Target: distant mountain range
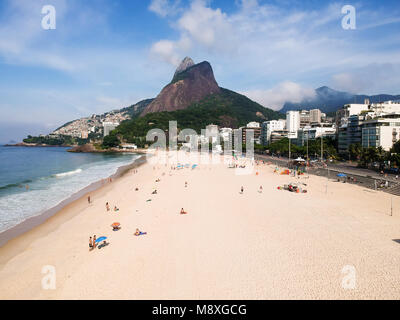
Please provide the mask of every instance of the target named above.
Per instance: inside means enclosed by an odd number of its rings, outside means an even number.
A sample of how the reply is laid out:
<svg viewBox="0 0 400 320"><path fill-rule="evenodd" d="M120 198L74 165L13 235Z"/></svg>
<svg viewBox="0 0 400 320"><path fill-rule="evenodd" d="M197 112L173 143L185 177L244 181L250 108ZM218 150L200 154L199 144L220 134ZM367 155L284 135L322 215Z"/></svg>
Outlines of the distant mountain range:
<svg viewBox="0 0 400 320"><path fill-rule="evenodd" d="M290 110L308 110L317 108L326 113L335 112L346 104L351 103L364 103L365 99L369 99L371 103L375 103L380 102L391 100L400 100L400 95L394 95L382 94L370 96L364 95L356 95L349 93L345 92L337 91L326 86L324 86L315 90L315 98L305 100L298 103L286 102L280 112L285 113Z"/></svg>

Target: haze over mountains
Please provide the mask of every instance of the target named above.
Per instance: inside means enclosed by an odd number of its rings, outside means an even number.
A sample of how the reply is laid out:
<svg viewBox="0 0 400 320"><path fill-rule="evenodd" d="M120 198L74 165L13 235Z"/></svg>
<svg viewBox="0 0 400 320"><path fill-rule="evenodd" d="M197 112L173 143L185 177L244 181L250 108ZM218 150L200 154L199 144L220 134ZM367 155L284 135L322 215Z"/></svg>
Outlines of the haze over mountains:
<svg viewBox="0 0 400 320"><path fill-rule="evenodd" d="M324 86L315 90L315 96L311 99L304 100L298 103L286 102L280 112L285 113L290 110L308 110L317 108L326 113L332 112L336 111L344 105L350 103L364 103L365 99L369 99L371 103L375 103L380 102L391 100L400 100L400 95L392 95L382 94L370 96L366 95L356 95L349 93L345 92L337 91L326 86Z"/></svg>

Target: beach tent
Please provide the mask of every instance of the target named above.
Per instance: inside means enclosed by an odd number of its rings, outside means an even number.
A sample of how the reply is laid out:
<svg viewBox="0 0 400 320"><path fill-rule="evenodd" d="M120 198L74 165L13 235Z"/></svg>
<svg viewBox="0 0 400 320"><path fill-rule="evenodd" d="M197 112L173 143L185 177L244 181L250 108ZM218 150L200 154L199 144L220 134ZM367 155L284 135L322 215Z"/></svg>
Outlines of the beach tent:
<svg viewBox="0 0 400 320"><path fill-rule="evenodd" d="M347 177L347 175L343 173L339 173L338 175L337 173L337 177Z"/></svg>
<svg viewBox="0 0 400 320"><path fill-rule="evenodd" d="M299 157L293 161L301 162L305 162L307 160L300 158L302 157Z"/></svg>

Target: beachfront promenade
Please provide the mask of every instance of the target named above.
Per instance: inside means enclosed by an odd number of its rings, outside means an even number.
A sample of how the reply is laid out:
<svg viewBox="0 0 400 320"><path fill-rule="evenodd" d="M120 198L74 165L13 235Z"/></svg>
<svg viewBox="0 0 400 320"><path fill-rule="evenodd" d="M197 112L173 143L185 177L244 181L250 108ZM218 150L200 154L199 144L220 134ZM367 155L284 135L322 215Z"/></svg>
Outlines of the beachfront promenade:
<svg viewBox="0 0 400 320"><path fill-rule="evenodd" d="M148 163L90 194L92 203L88 204L86 196L67 206L44 224L13 240L0 249L0 299L277 299L400 299L400 199L394 197L391 210L391 195L354 185L334 182L314 175L296 177L274 173L275 165L261 164L246 174L225 164L199 164L196 168L170 169L177 164L152 164ZM44 266L53 266L56 273L56 288L43 289ZM89 252L88 241L92 235L107 236L108 246ZM295 193L277 188L296 181L308 193ZM106 210L106 202L119 208L117 212ZM112 222L119 222L122 229L112 232ZM133 236L137 228L148 233L142 236ZM179 214L183 207L187 214Z"/></svg>

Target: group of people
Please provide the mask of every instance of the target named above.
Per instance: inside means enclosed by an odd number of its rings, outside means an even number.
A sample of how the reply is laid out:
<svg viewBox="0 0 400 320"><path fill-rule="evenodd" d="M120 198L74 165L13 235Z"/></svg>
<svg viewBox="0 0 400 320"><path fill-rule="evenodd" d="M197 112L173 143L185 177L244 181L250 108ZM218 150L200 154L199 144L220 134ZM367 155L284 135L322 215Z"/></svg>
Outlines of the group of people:
<svg viewBox="0 0 400 320"><path fill-rule="evenodd" d="M95 247L96 249L96 235L94 235L92 239L92 237L90 237L89 242L89 249L90 251L94 249Z"/></svg>
<svg viewBox="0 0 400 320"><path fill-rule="evenodd" d="M106 202L106 210L109 211L110 211L110 206L108 202ZM115 212L119 211L119 207L118 209L117 206L114 206L114 212Z"/></svg>
<svg viewBox="0 0 400 320"><path fill-rule="evenodd" d="M258 192L261 193L263 192L263 188L261 184L260 186ZM243 194L244 192L244 187L242 186L241 185L240 194Z"/></svg>

